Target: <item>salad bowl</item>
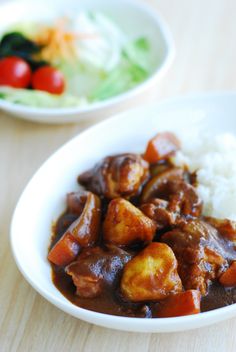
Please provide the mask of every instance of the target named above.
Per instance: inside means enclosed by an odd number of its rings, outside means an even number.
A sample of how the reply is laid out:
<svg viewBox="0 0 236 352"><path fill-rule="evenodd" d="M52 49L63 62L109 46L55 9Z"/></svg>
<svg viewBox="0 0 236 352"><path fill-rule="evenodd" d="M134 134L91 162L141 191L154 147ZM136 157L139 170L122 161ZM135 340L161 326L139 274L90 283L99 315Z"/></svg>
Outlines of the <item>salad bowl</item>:
<svg viewBox="0 0 236 352"><path fill-rule="evenodd" d="M33 2L29 0L21 0L19 1L11 2L1 5L0 10L0 34L4 35L9 27L13 27L17 23L27 23L29 20L36 23L43 20L52 21L65 15L74 16L81 11L94 12L99 12L111 19L123 30L124 35L131 40L138 38L144 37L148 39L150 50L150 59L152 63L152 69L146 78L135 85L128 89L100 100L99 99L86 103L71 106L60 104L60 107L51 107L39 106L37 98L35 102L31 93L32 102L30 97L24 97L26 104L22 104L21 99L15 98L14 102L6 98L0 98L0 109L7 112L12 115L25 119L45 123L71 123L90 118L107 116L115 111L119 111L128 107L136 102L150 89L154 86L167 70L172 62L174 55L174 46L172 37L168 27L164 20L155 11L145 4L138 1L130 0L111 1L105 0L70 0L69 7L67 2L60 0ZM119 74L112 84L108 89L115 89L125 77ZM114 45L115 40L115 36L112 40Z"/></svg>

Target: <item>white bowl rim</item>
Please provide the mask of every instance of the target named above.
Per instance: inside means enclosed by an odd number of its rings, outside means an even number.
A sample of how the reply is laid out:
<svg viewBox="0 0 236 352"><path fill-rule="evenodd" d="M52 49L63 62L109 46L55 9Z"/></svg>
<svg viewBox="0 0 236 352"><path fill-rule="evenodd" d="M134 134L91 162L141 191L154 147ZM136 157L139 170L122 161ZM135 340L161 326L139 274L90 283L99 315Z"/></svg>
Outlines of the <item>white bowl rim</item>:
<svg viewBox="0 0 236 352"><path fill-rule="evenodd" d="M89 134L91 130L96 129L97 126L104 126L112 122L120 119L121 115L127 114L127 111L115 115L110 118L96 124L75 136L55 151L41 166L34 174L24 189L18 201L13 214L10 229L10 242L12 253L19 270L23 276L37 292L41 294L44 298L63 311L75 317L91 323L96 317L96 325L107 327L114 329L137 332L155 332L157 333L195 329L194 323L197 328L206 326L212 324L212 320L216 322L232 317L236 315L236 303L220 308L194 315L168 318L153 318L149 319L118 316L95 312L79 307L69 301L62 301L46 290L44 290L39 286L32 279L24 269L22 263L18 260L17 249L14 244L14 221L18 208L25 193L30 186L38 172L57 154L64 148L82 135ZM236 91L215 91L194 93L165 99L160 102L149 103L144 106L153 106L160 107L169 104L182 104L182 102L196 102L200 100L227 98L233 99L236 102ZM139 110L137 108L127 110L131 112ZM125 328L117 327L118 323ZM130 328L126 326L128 319ZM200 326L197 324L203 319ZM189 327L181 328L182 325Z"/></svg>
<svg viewBox="0 0 236 352"><path fill-rule="evenodd" d="M105 100L92 103L85 106L77 107L70 107L48 108L34 107L13 103L0 99L0 109L5 109L16 113L20 112L22 114L26 113L29 114L47 114L47 116L62 116L66 114L72 115L78 113L78 114L87 113L97 110L98 111L112 106L132 98L154 84L159 79L165 74L173 62L175 55L175 47L174 40L168 25L162 14L150 5L139 0L124 0L132 5L140 9L150 17L153 18L158 25L165 41L167 49L166 57L161 64L157 66L153 73L145 80L136 86L127 91ZM0 7L7 6L10 4L18 3L18 0L12 0L11 2L2 4Z"/></svg>

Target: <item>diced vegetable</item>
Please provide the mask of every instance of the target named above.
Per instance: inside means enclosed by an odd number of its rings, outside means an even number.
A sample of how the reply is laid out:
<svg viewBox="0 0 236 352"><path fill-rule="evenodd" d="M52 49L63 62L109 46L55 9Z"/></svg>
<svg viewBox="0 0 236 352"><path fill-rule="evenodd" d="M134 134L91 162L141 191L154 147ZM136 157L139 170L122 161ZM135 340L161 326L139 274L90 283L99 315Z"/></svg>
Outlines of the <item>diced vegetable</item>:
<svg viewBox="0 0 236 352"><path fill-rule="evenodd" d="M26 88L29 86L31 78L31 71L30 67L26 61L18 57L12 56L11 57L7 57L2 59L0 59L0 86L8 86L16 88Z"/></svg>
<svg viewBox="0 0 236 352"><path fill-rule="evenodd" d="M62 266L63 266L73 261L78 254L80 249L79 245L75 239L70 233L66 233L55 245L49 253L48 256L48 260L55 264Z"/></svg>
<svg viewBox="0 0 236 352"><path fill-rule="evenodd" d="M128 201L122 198L118 198L112 200L109 205L105 220L103 225L104 235L104 242L112 244L119 246L125 246L140 243L147 243L151 242L155 234L156 226L155 222L144 215L141 211Z"/></svg>
<svg viewBox="0 0 236 352"><path fill-rule="evenodd" d="M37 90L44 91L48 92L52 94L57 94L59 95L63 93L65 88L65 80L63 74L58 70L52 67L47 65L39 68L35 71L32 77L32 87Z"/></svg>
<svg viewBox="0 0 236 352"><path fill-rule="evenodd" d="M180 147L180 143L178 139L177 139L175 135L169 132L165 132L163 133L159 133L149 141L144 155L144 159L151 163L155 163L159 161L167 158L172 154L177 151Z"/></svg>
<svg viewBox="0 0 236 352"><path fill-rule="evenodd" d="M140 252L125 265L121 282L121 290L125 298L134 302L148 301L152 300L153 301L161 300L165 298L170 294L180 292L182 289L182 284L177 271L177 261L173 252L170 247L162 243L153 242Z"/></svg>
<svg viewBox="0 0 236 352"><path fill-rule="evenodd" d="M183 292L175 294L176 295L171 295L160 303L157 310L157 317L161 318L170 317L175 317L189 315L196 314L200 313L200 305L201 295L199 291L195 290L190 290Z"/></svg>
<svg viewBox="0 0 236 352"><path fill-rule="evenodd" d="M87 199L82 213L77 220L73 222L66 232L50 251L48 257L49 260L55 264L60 265L67 265L73 261L79 253L80 247L88 247L93 246L96 242L98 238L99 230L100 226L101 204L100 199L95 195L89 192L88 193Z"/></svg>
<svg viewBox="0 0 236 352"><path fill-rule="evenodd" d="M179 182L183 181L184 177L184 170L181 168L176 167L172 167L161 173L153 177L145 186L142 193L141 199L142 203L143 203L147 202L153 198L163 198L164 194L169 196L169 188L168 184L173 181L175 182Z"/></svg>
<svg viewBox="0 0 236 352"><path fill-rule="evenodd" d="M85 206L83 211L80 217L74 223L70 229L69 229L78 242L82 247L87 247L91 246L95 244L98 238L100 228L101 206L101 202L98 196L94 195L93 193L89 192Z"/></svg>
<svg viewBox="0 0 236 352"><path fill-rule="evenodd" d="M79 191L77 192L72 192L67 194L67 209L69 213L75 214L79 216L82 212L88 195L88 192L84 191Z"/></svg>
<svg viewBox="0 0 236 352"><path fill-rule="evenodd" d="M231 287L236 286L236 262L233 262L227 270L220 276L219 281L223 286L227 287Z"/></svg>

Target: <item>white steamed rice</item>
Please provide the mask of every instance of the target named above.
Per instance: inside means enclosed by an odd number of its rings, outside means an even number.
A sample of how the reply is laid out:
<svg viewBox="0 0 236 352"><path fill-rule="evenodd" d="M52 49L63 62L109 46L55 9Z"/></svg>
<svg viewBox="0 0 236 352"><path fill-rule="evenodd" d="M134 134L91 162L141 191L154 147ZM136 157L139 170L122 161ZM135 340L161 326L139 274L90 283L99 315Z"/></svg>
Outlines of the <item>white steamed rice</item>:
<svg viewBox="0 0 236 352"><path fill-rule="evenodd" d="M204 135L189 139L181 138L182 144L182 150L178 152L174 162L178 165L187 164L191 172L197 171L197 177L198 183L197 192L204 203L203 214L209 216L213 216L219 218L227 218L232 220L236 220L236 138L231 134L227 133L215 136Z"/></svg>

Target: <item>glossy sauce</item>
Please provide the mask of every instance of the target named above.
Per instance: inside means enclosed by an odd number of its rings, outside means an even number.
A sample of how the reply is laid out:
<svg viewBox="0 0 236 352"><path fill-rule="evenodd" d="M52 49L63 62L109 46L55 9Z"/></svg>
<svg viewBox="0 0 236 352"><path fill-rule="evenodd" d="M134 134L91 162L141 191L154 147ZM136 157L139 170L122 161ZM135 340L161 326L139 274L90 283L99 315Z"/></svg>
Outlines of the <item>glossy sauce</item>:
<svg viewBox="0 0 236 352"><path fill-rule="evenodd" d="M136 304L123 301L119 294L118 285L117 283L117 289L107 287L103 294L95 298L81 298L75 294L76 290L71 277L65 273L64 268L52 264L52 279L54 284L61 293L72 303L82 308L97 312L121 316L132 317L153 318L157 317L155 313L158 303L142 304ZM217 283L215 283L210 286L208 295L207 295L201 299L201 312L209 311L218 308L226 306L231 304L236 303L236 288L225 288ZM50 248L55 244L65 231L70 224L76 219L76 215L65 213L58 220L53 229L53 235Z"/></svg>
<svg viewBox="0 0 236 352"><path fill-rule="evenodd" d="M105 286L102 294L94 298L84 298L76 295L76 289L71 276L65 273L64 267L51 264L52 270L52 279L54 284L57 288L69 301L78 306L92 311L120 316L131 317L154 318L158 317L156 313L159 303L135 303L124 301L119 292L119 278L113 287L109 286ZM102 209L101 219L103 223L107 210L109 200L104 198L104 194L108 193L109 189L104 179L104 171L114 159L109 157L104 159L103 163L100 163L91 171L86 172L79 177L80 183L87 189L87 185L92 175L96 175L93 181L90 185L90 190L101 195ZM225 288L215 281L208 289L208 294L201 299L201 312L208 311L236 303L236 288L228 289ZM78 215L66 212L57 220L53 230L53 235L51 240L50 249L58 241L72 223L77 219ZM137 192L135 197L131 195L130 202L137 206L140 206L140 194L143 188L150 178L154 178L158 174L170 170L173 166L171 159L166 160L150 166L150 174ZM193 186L197 186L196 174L190 174L186 168L184 170L184 178ZM128 154L125 154L124 160L119 157L117 162L113 166L113 177L119 170L121 162L127 162ZM170 230L172 230L165 227L165 229L159 229L153 240L154 241L160 241L163 234ZM130 254L134 254L143 248L139 245L128 250ZM100 231L100 236L96 244L101 247L103 246L102 239L102 234ZM229 254L232 248L227 248L227 243L221 247ZM230 261L235 259L235 253L233 254Z"/></svg>
<svg viewBox="0 0 236 352"><path fill-rule="evenodd" d="M62 294L71 302L79 307L94 311L118 316L150 318L151 317L155 318L155 310L157 303L148 305L126 304L119 298L119 294L115 295L113 291L108 289L101 296L94 298L82 298L75 295L75 287L70 276L65 273L63 268L59 268L55 266L52 266L52 275L53 283ZM236 303L236 289L227 289L216 283L209 288L209 294L201 299L201 312L204 312L212 310Z"/></svg>

